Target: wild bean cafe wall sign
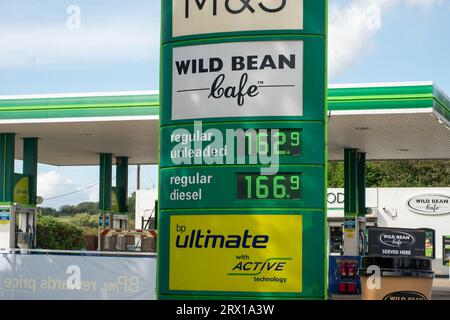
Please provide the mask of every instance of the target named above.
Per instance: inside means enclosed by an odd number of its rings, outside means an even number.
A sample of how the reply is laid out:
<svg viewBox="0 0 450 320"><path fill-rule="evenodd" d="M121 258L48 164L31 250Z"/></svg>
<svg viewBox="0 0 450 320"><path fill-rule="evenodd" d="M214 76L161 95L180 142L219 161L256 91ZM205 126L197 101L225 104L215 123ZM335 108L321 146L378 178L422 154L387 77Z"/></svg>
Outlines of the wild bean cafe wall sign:
<svg viewBox="0 0 450 320"><path fill-rule="evenodd" d="M409 229L393 228L369 228L368 235L368 255L395 256L422 257L426 256L425 251L426 239L426 235L425 231Z"/></svg>
<svg viewBox="0 0 450 320"><path fill-rule="evenodd" d="M325 234L326 210L326 70L326 0L163 0L163 8L161 62L162 66L160 123L158 280L157 294L160 299L187 298L271 298L324 299L326 295L326 238Z"/></svg>
<svg viewBox="0 0 450 320"><path fill-rule="evenodd" d="M419 214L432 216L439 215L443 215L450 214L450 195L434 194L425 194L423 195L417 195L409 199L406 204L408 209L413 212Z"/></svg>

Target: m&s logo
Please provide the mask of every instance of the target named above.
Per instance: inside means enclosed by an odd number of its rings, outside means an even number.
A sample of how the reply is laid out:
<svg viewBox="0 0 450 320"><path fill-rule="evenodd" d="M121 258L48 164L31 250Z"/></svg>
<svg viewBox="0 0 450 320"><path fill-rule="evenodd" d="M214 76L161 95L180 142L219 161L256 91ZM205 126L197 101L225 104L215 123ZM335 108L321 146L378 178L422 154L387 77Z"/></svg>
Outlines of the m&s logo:
<svg viewBox="0 0 450 320"><path fill-rule="evenodd" d="M303 29L303 17L304 13L303 2L306 0L171 0L172 4L172 37L229 32L255 31L262 30L287 30L292 29L299 30ZM310 3L324 0L311 0ZM169 3L171 1L163 1Z"/></svg>
<svg viewBox="0 0 450 320"><path fill-rule="evenodd" d="M213 16L218 16L219 10L223 10L228 13L233 15L240 14L244 12L255 13L258 11L261 11L269 13L276 13L282 11L286 6L288 0L267 1L237 0L185 0L185 18L189 19L193 10L201 11L205 9L205 5L212 3L212 7L210 12ZM224 5L223 7L218 5L218 2ZM271 4L269 6L268 2Z"/></svg>

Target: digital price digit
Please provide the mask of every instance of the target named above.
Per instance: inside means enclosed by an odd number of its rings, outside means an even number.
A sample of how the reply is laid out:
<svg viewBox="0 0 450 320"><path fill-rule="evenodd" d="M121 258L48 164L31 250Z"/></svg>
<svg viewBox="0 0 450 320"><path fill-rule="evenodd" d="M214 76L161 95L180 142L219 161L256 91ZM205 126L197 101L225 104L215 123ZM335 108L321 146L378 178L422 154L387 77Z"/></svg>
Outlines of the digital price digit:
<svg viewBox="0 0 450 320"><path fill-rule="evenodd" d="M257 131L246 134L246 155L255 155L255 153L259 155L268 155L272 154L282 156L297 156L301 154L301 136L302 131L298 129L280 129L276 131L273 129L262 129Z"/></svg>
<svg viewBox="0 0 450 320"><path fill-rule="evenodd" d="M299 200L301 197L301 187L300 183L301 179L301 174L295 173L281 173L274 175L263 175L255 173L244 174L240 173L237 176L237 200Z"/></svg>

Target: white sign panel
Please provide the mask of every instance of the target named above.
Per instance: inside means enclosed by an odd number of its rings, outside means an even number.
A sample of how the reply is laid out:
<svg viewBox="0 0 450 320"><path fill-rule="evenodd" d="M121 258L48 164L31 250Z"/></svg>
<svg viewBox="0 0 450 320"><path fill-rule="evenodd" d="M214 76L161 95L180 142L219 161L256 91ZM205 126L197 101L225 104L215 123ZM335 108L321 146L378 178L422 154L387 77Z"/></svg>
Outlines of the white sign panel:
<svg viewBox="0 0 450 320"><path fill-rule="evenodd" d="M262 41L260 42L246 42L203 45L173 48L172 120L232 117L303 116L303 41Z"/></svg>
<svg viewBox="0 0 450 320"><path fill-rule="evenodd" d="M344 210L344 188L328 188L327 198L328 208L333 210L340 209ZM366 208L378 208L378 192L376 188L366 188Z"/></svg>
<svg viewBox="0 0 450 320"><path fill-rule="evenodd" d="M411 198L407 202L407 206L410 211L420 214L427 215L441 215L450 214L450 196L435 194L425 194L421 195L417 195Z"/></svg>
<svg viewBox="0 0 450 320"><path fill-rule="evenodd" d="M299 30L303 29L303 0L173 0L173 37L182 36L211 33L243 31L268 30L275 30L294 29Z"/></svg>
<svg viewBox="0 0 450 320"><path fill-rule="evenodd" d="M152 300L156 299L156 259L151 257L113 257L69 255L3 254L0 258L0 300Z"/></svg>
<svg viewBox="0 0 450 320"><path fill-rule="evenodd" d="M146 229L143 223L142 218L144 218L144 224L151 218L155 218L156 215L155 210L155 202L158 198L158 194L157 190L136 190L135 214L135 229Z"/></svg>

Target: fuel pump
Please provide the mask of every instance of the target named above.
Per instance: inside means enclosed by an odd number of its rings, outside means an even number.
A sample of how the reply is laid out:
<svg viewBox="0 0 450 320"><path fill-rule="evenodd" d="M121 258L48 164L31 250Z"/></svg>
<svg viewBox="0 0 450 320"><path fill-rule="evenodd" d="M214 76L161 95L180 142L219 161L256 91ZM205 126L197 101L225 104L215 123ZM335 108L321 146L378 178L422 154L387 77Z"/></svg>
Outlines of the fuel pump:
<svg viewBox="0 0 450 320"><path fill-rule="evenodd" d="M366 218L364 217L359 217L358 220L358 229L359 237L358 241L359 249L359 255L362 256L366 254L366 229Z"/></svg>
<svg viewBox="0 0 450 320"><path fill-rule="evenodd" d="M113 221L114 215L113 213L108 213L104 212L99 215L98 222L98 248L100 251L104 251L105 246L107 247L112 246L105 243L105 240L103 236L104 232L110 229L111 229L111 221Z"/></svg>
<svg viewBox="0 0 450 320"><path fill-rule="evenodd" d="M36 208L27 208L17 205L15 206L16 224L16 247L19 247L21 249L31 249L36 247L36 214L37 212Z"/></svg>
<svg viewBox="0 0 450 320"><path fill-rule="evenodd" d="M110 230L126 230L128 226L128 217L125 215L116 214L112 213L103 213L99 215L99 228L98 247L102 251L115 251L117 246L116 238L109 237L105 237L106 233L107 235Z"/></svg>
<svg viewBox="0 0 450 320"><path fill-rule="evenodd" d="M4 205L0 206L0 250L8 250L20 248L21 249L31 249L36 247L36 217L37 209L32 207L28 208L17 204L12 205Z"/></svg>

